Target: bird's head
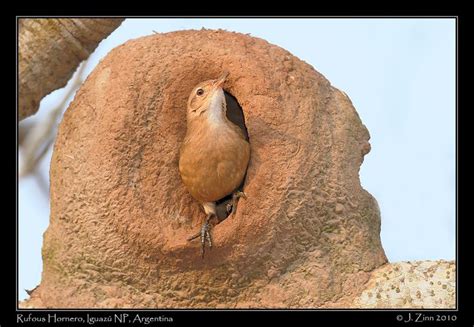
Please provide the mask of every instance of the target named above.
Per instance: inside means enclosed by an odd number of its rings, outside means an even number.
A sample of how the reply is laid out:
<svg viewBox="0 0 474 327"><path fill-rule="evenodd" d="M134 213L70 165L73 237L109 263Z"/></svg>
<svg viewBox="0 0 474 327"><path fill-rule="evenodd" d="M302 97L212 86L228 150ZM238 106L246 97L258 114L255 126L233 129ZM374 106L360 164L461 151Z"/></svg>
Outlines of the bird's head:
<svg viewBox="0 0 474 327"><path fill-rule="evenodd" d="M205 81L197 85L192 91L188 99L187 112L188 121L189 121L199 118L211 119L209 120L217 121L225 117L226 107L225 95L222 87L229 73L226 70L219 78L212 80Z"/></svg>

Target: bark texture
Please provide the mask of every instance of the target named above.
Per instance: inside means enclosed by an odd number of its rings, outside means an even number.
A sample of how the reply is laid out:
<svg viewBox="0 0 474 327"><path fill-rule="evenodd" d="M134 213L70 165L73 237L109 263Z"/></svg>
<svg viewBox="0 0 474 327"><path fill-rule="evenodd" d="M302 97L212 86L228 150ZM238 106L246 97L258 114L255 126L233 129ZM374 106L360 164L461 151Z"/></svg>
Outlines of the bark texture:
<svg viewBox="0 0 474 327"><path fill-rule="evenodd" d="M347 95L335 88L312 67L281 48L260 39L237 33L209 30L157 34L130 41L112 50L87 79L66 112L60 125L51 165L51 216L43 247L44 266L41 285L34 293L32 305L54 307L198 307L204 308L289 307L295 308L351 306L355 297L362 292L373 271L387 262L380 240L380 214L376 200L361 187L358 173L364 157L370 150L369 135ZM199 254L199 242L187 242L186 238L196 232L205 216L199 205L187 192L179 177L178 152L186 131L186 100L196 83L219 76L224 69L231 72L224 88L236 97L244 111L251 147L251 159L244 187L248 200L240 200L235 216L227 219L213 229L214 247L203 260Z"/></svg>
<svg viewBox="0 0 474 327"><path fill-rule="evenodd" d="M99 43L120 25L123 19L55 19L51 18L43 19L30 19L24 18L19 20L19 112L19 120L34 114L38 109L40 101L44 96L57 89L65 86L79 64L91 54Z"/></svg>
<svg viewBox="0 0 474 327"><path fill-rule="evenodd" d="M387 264L375 270L361 295L355 299L353 306L360 308L420 308L431 309L436 308L440 309L442 308L456 308L456 266L454 261L430 261L425 261L403 262Z"/></svg>

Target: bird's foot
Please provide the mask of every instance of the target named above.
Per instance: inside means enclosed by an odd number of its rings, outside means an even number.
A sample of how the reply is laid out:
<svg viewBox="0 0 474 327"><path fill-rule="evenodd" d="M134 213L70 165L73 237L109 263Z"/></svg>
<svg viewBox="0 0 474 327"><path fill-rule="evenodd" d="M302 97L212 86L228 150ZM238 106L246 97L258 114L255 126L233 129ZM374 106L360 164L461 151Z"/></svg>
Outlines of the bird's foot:
<svg viewBox="0 0 474 327"><path fill-rule="evenodd" d="M245 199L247 199L247 195L242 191L237 191L233 193L232 200L231 202L227 204L227 208L226 209L228 213L231 213L228 215L234 215L236 211L237 203L238 202L237 200L242 197Z"/></svg>
<svg viewBox="0 0 474 327"><path fill-rule="evenodd" d="M210 232L211 227L210 220L212 218L212 214L209 214L206 219L199 232L192 236L187 239L189 241L193 240L199 237L200 235L201 239L201 257L204 258L205 248L205 244L206 240L207 240L210 250L212 247L212 240Z"/></svg>

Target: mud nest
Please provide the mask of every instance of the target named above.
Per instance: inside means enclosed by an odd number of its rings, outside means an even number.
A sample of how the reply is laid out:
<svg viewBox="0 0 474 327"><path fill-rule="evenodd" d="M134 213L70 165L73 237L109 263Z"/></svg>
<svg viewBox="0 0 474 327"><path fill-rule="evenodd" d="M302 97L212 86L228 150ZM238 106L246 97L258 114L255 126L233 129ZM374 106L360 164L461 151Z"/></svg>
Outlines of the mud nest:
<svg viewBox="0 0 474 327"><path fill-rule="evenodd" d="M63 118L55 144L51 167L51 218L43 246L44 269L41 284L29 300L36 306L63 307L322 307L347 306L353 297L360 293L372 270L387 262L380 241L380 213L375 199L361 187L358 174L364 155L370 150L369 135L347 95L331 86L327 80L310 66L283 49L258 38L224 31L201 30L157 34L129 41L111 51L94 70L78 92ZM186 132L186 101L192 88L200 82L217 77L224 69L230 72L225 89L237 99L243 111L251 145L251 157L244 188L248 198L239 202L237 213L213 229L214 247L203 260L199 255L199 242L191 243L185 240L198 229L204 216L198 203L189 195L181 181L178 170L179 147Z"/></svg>

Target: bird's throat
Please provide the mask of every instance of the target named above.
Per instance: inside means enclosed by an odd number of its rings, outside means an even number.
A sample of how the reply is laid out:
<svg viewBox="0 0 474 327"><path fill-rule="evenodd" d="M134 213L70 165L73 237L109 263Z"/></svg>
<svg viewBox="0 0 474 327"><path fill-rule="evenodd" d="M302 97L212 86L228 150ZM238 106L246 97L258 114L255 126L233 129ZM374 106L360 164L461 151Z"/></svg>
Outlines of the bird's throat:
<svg viewBox="0 0 474 327"><path fill-rule="evenodd" d="M205 117L207 121L211 126L224 124L226 122L225 99L224 97L215 96L210 103L209 107L206 113Z"/></svg>

